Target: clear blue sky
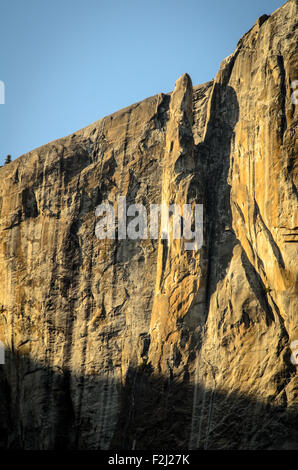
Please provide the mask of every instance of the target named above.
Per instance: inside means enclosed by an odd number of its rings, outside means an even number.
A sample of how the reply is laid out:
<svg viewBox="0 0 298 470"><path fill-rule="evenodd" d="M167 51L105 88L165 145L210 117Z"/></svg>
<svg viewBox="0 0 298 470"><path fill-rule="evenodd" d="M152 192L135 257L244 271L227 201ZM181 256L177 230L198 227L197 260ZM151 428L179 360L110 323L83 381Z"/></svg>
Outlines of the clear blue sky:
<svg viewBox="0 0 298 470"><path fill-rule="evenodd" d="M176 79L185 72L190 74L194 84L204 83L214 77L223 58L233 52L240 37L253 26L258 17L265 13L270 14L285 2L281 0L212 0L0 0L0 78L5 84L5 104L0 106L0 165L7 154L11 154L13 159L32 149L77 130L108 114L154 94L172 90Z"/></svg>

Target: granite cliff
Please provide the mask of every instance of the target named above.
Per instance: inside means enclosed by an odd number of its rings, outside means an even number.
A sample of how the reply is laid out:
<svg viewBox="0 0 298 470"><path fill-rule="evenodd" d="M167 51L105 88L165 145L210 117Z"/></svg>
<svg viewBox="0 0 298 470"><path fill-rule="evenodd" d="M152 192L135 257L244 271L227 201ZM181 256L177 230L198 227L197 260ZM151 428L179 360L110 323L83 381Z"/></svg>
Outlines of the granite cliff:
<svg viewBox="0 0 298 470"><path fill-rule="evenodd" d="M179 78L172 93L156 95L104 118L73 134L32 151L0 169L0 340L5 344L5 364L0 366L0 444L1 448L42 449L282 449L298 448L298 392L296 366L291 359L291 343L298 339L297 310L297 178L296 147L297 107L293 98L293 83L297 78L297 1L291 0L270 16L264 15L240 40L234 53L224 60L214 80L194 87L187 73ZM142 239L99 239L95 236L96 208L102 201L116 206L118 196L126 196L127 204L204 204L204 244L199 250L186 251L182 240Z"/></svg>

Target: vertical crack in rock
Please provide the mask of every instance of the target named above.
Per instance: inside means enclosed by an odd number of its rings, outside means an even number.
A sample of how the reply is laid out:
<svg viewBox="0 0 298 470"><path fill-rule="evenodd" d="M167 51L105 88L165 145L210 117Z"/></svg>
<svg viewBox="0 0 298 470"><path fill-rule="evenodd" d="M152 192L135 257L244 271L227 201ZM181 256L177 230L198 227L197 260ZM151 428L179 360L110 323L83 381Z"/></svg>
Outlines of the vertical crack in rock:
<svg viewBox="0 0 298 470"><path fill-rule="evenodd" d="M200 251L196 250L188 252L185 248L185 239L175 239L173 224L175 216L171 213L167 224L167 215L161 213L160 241L158 245L156 283L150 329L151 340L149 354L149 360L153 364L157 364L160 371L166 375L168 374L168 364L166 359L170 358L172 350L176 349L177 353L181 354L179 340L182 333L181 322L188 314L188 323L200 321L200 307L198 303L191 313L191 308L197 299L200 287L203 294L200 284ZM202 203L199 199L198 183L195 172L196 168L194 158L194 143L192 131L193 117L193 94L191 78L185 73L177 82L171 97L169 111L169 118L166 129L165 148L162 162L161 199L161 204L168 208L172 205L179 207L181 211L180 227L183 227L182 209L184 204L192 205Z"/></svg>

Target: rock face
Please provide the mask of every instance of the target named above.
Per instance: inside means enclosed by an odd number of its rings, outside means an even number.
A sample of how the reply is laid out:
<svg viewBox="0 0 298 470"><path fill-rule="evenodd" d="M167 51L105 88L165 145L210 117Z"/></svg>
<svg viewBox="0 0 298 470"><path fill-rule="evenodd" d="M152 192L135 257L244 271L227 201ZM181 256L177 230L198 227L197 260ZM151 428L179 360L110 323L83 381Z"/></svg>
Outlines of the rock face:
<svg viewBox="0 0 298 470"><path fill-rule="evenodd" d="M193 87L189 76L185 74L177 81L173 93L157 95L111 115L67 137L48 144L21 157L0 169L0 339L5 345L5 364L0 366L0 440L2 448L42 449L282 449L298 447L296 366L292 362L290 344L298 338L297 310L297 178L295 154L297 115L291 84L297 79L296 1L291 0L269 17L264 15L239 42L235 52L223 61L214 81ZM102 202L108 202L116 208L118 196L126 196L127 204L140 203L149 209L150 204L204 204L204 243L199 250L185 250L185 240L163 239L99 239L95 237L96 207Z"/></svg>

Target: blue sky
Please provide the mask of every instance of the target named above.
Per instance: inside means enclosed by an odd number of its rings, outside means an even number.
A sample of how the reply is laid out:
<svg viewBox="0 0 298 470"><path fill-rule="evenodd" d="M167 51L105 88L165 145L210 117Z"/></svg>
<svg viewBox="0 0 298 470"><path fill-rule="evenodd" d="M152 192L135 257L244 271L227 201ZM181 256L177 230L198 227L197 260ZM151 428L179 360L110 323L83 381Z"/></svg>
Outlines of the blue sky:
<svg viewBox="0 0 298 470"><path fill-rule="evenodd" d="M213 79L222 59L233 52L240 37L253 26L258 17L265 13L270 14L285 2L278 0L251 0L247 2L236 0L202 0L7 0L0 0L0 80L5 83L5 104L0 104L0 165L9 153L13 159L41 145L75 131L110 113L155 94L172 90L177 78L185 72L190 74L195 85Z"/></svg>

